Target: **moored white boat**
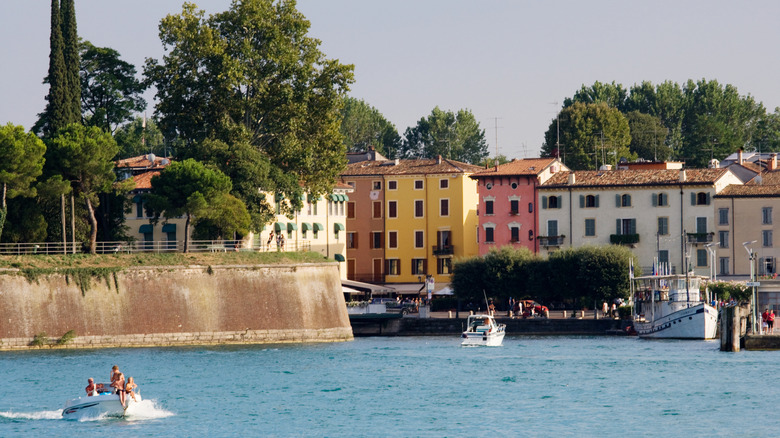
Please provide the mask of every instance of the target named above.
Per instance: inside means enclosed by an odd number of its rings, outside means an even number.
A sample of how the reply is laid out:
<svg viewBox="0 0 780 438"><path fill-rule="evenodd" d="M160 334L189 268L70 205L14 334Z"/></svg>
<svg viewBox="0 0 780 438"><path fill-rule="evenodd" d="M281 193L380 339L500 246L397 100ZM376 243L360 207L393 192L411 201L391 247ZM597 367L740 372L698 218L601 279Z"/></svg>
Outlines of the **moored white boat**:
<svg viewBox="0 0 780 438"><path fill-rule="evenodd" d="M67 401L61 415L66 418L94 418L102 416L115 417L122 417L132 410L134 406L141 402L141 396L139 392L135 393L136 401L128 394L126 400L126 409L121 405L119 395L108 392L100 392L99 395L78 397ZM109 384L105 384L101 387L108 388Z"/></svg>
<svg viewBox="0 0 780 438"><path fill-rule="evenodd" d="M501 346L505 333L505 324L498 324L492 316L484 314L472 315L468 317L466 330L462 334L462 341L461 345L468 346Z"/></svg>
<svg viewBox="0 0 780 438"><path fill-rule="evenodd" d="M634 318L634 327L639 337L646 338L707 339L715 338L717 330L717 310L702 300L700 291L701 277L680 275L658 275L639 277L635 278L635 296L636 314Z"/></svg>

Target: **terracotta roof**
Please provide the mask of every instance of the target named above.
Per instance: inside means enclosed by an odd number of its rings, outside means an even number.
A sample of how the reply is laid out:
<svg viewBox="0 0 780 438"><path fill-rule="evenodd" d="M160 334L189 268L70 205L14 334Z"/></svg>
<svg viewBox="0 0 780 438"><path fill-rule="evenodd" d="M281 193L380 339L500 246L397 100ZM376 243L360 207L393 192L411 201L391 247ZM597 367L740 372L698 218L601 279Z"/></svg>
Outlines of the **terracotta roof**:
<svg viewBox="0 0 780 438"><path fill-rule="evenodd" d="M138 169L157 168L162 168L170 164L171 160L168 158L154 156L154 164L149 158L149 154L143 155L120 160L116 162L116 168L134 168Z"/></svg>
<svg viewBox="0 0 780 438"><path fill-rule="evenodd" d="M762 172L760 175L760 182L757 180L758 176L746 184L742 185L730 185L715 196L720 197L769 197L780 196L780 171L773 171L769 172Z"/></svg>
<svg viewBox="0 0 780 438"><path fill-rule="evenodd" d="M673 169L669 170L648 170L640 169L626 170L592 171L562 171L557 173L541 186L541 188L574 187L636 186L655 185L680 185L680 170ZM713 184L729 170L717 168L715 169L685 169L687 179L681 184L690 185ZM573 172L575 176L574 184L568 184L568 178Z"/></svg>
<svg viewBox="0 0 780 438"><path fill-rule="evenodd" d="M471 176L474 178L489 176L504 176L527 175L537 175L550 165L556 161L556 158L551 157L549 158L539 158L515 160L498 166L498 168L494 167L482 170Z"/></svg>
<svg viewBox="0 0 780 438"><path fill-rule="evenodd" d="M151 180L153 176L160 174L160 171L149 171L137 174L132 177L135 184L135 190L142 189L150 189L152 188L151 184Z"/></svg>
<svg viewBox="0 0 780 438"><path fill-rule="evenodd" d="M348 184L341 182L336 182L335 186L334 187L335 189L348 190L354 190L354 187Z"/></svg>
<svg viewBox="0 0 780 438"><path fill-rule="evenodd" d="M366 161L348 164L346 169L342 172L342 176L398 175L411 174L436 174L459 173L473 173L483 170L482 166L478 166L453 160L443 159L439 162L435 159L416 159L412 160L398 160L397 163L393 160L381 161Z"/></svg>

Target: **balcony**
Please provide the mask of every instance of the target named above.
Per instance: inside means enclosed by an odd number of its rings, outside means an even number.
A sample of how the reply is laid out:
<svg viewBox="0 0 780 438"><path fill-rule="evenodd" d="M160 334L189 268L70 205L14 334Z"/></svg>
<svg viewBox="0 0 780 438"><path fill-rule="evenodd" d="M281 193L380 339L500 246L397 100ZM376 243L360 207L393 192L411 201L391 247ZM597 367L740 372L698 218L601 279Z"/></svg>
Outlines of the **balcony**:
<svg viewBox="0 0 780 438"><path fill-rule="evenodd" d="M610 243L618 245L633 245L639 243L640 239L639 234L611 234L610 237Z"/></svg>
<svg viewBox="0 0 780 438"><path fill-rule="evenodd" d="M452 255L454 252L454 247L451 245L438 245L432 247L432 252L434 256L441 256Z"/></svg>
<svg viewBox="0 0 780 438"><path fill-rule="evenodd" d="M565 237L565 235L558 236L538 236L540 246L545 247L559 247L563 245Z"/></svg>
<svg viewBox="0 0 780 438"><path fill-rule="evenodd" d="M709 243L713 241L714 232L707 233L687 233L687 242L692 244L705 243Z"/></svg>
<svg viewBox="0 0 780 438"><path fill-rule="evenodd" d="M510 210L509 213L511 216L517 216L519 213L519 211L517 210Z"/></svg>

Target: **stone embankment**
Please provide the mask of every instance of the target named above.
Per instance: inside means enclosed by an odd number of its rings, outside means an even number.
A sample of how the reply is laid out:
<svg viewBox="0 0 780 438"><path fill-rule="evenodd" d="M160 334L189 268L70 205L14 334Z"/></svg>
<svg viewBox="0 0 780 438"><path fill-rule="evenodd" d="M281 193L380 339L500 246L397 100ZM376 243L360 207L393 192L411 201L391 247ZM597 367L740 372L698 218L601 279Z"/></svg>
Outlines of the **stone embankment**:
<svg viewBox="0 0 780 438"><path fill-rule="evenodd" d="M353 336L341 288L338 267L334 262L288 265L139 267L123 269L100 278L80 279L57 273L27 279L18 271L10 269L0 273L0 349L57 348L133 347L244 343L323 342L351 340Z"/></svg>

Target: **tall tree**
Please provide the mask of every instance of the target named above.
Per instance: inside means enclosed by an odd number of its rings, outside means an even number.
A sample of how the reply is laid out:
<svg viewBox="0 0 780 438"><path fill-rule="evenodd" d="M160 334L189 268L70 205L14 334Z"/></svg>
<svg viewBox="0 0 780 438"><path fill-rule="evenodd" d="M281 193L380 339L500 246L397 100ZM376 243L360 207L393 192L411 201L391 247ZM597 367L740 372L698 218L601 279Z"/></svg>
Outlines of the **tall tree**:
<svg viewBox="0 0 780 438"><path fill-rule="evenodd" d="M770 151L775 152L780 151L780 108L775 108L774 113L769 113L759 118L755 126L751 139L751 144L759 151Z"/></svg>
<svg viewBox="0 0 780 438"><path fill-rule="evenodd" d="M365 101L346 96L342 113L341 133L344 137L344 143L348 152L359 152L368 150L369 146L374 146L379 153L391 158L395 158L396 152L400 147L401 139L395 127L375 108L365 102Z"/></svg>
<svg viewBox="0 0 780 438"><path fill-rule="evenodd" d="M185 233L184 252L189 252L189 243L190 229L193 218L202 217L206 218L220 215L210 211L220 206L219 202L224 202L224 195L228 194L232 188L230 178L220 171L210 169L201 163L193 159L187 159L183 161L173 163L164 169L160 174L153 177L151 181L152 192L145 196L147 208L153 217L153 223L163 218L170 218L185 216Z"/></svg>
<svg viewBox="0 0 780 438"><path fill-rule="evenodd" d="M559 115L560 125L560 138L561 150L556 150L557 132L557 120L553 119L549 128L545 135L546 142L542 147L542 154L546 156L560 156L568 167L574 170L593 170L602 164L614 164L621 158L635 159L636 155L628 149L631 139L628 122L621 112L603 102L592 104L587 104L576 102L570 106L563 109Z"/></svg>
<svg viewBox="0 0 780 438"><path fill-rule="evenodd" d="M659 118L651 115L642 113L638 111L632 111L626 114L630 130L631 138L631 142L629 145L629 150L640 158L655 161L665 161L671 159L672 155L672 149L666 145L666 140L669 130L664 126Z"/></svg>
<svg viewBox="0 0 780 438"><path fill-rule="evenodd" d="M448 158L474 164L478 163L488 156L487 143L485 139L485 130L481 129L473 114L468 110L462 109L455 113L451 111L443 111L437 105L427 118L421 118L415 127L411 127L406 130L402 147L398 154L400 158L433 158L439 155Z"/></svg>
<svg viewBox="0 0 780 438"><path fill-rule="evenodd" d="M121 126L114 133L114 137L119 147L118 159L128 158L144 154L153 153L159 156L169 156L173 154L172 150L166 147L163 135L159 129L157 123L152 119L145 119L137 116L134 120Z"/></svg>
<svg viewBox="0 0 780 438"><path fill-rule="evenodd" d="M26 132L22 126L15 126L9 123L7 125L0 127L0 183L3 187L0 187L0 236L2 233L8 211L7 204L7 198L13 198L20 195L25 196L35 196L35 190L31 185L42 172L46 147L42 141L35 134Z"/></svg>
<svg viewBox="0 0 780 438"><path fill-rule="evenodd" d="M66 69L63 51L63 42L60 10L59 9L59 0L51 0L50 33L50 49L48 74L43 83L49 83L49 92L46 98L47 104L44 112L38 114L38 120L32 130L49 136L69 123L68 110Z"/></svg>
<svg viewBox="0 0 780 438"><path fill-rule="evenodd" d="M95 253L96 247L98 223L94 209L99 205L98 194L111 192L115 176L113 170L114 164L113 160L119 150L116 143L111 135L96 127L87 127L77 124L71 124L59 131L57 136L52 139L46 152L46 160L51 164L50 168L70 182L75 192L82 200L86 209L87 220L90 227L89 245L91 253Z"/></svg>
<svg viewBox="0 0 780 438"><path fill-rule="evenodd" d="M189 146L209 137L229 143L246 141L267 156L274 167L293 176L313 192L323 193L329 190L346 163L344 145L339 131L343 98L353 80L353 67L327 58L319 49L320 42L306 35L311 25L296 8L294 1L247 0L232 2L230 9L205 18L204 12L191 3L185 3L180 14L166 16L160 24L160 37L167 54L161 60L147 59L144 71L148 82L156 87L158 104L155 111L162 131L167 135L174 134Z"/></svg>
<svg viewBox="0 0 780 438"><path fill-rule="evenodd" d="M131 120L134 113L143 111L146 107L146 102L142 97L145 87L135 76L137 71L133 65L120 59L119 53L114 49L96 47L88 41L83 41L80 46L81 98L84 117L88 125L97 126L108 132L115 132L119 125Z"/></svg>
<svg viewBox="0 0 780 438"><path fill-rule="evenodd" d="M626 104L628 96L627 90L620 84L616 84L614 81L610 84L602 83L597 80L592 86L588 87L582 85L581 89L576 92L572 98L565 98L563 108L570 106L576 102L588 104L604 102L609 106L617 109L623 112L626 110Z"/></svg>
<svg viewBox="0 0 780 438"><path fill-rule="evenodd" d="M79 41L77 31L75 7L75 0L61 0L61 5L63 45L63 56L65 64L66 94L68 111L67 112L68 118L67 123L80 123L82 114L81 107L81 82L79 76L79 70L80 66L79 57Z"/></svg>

